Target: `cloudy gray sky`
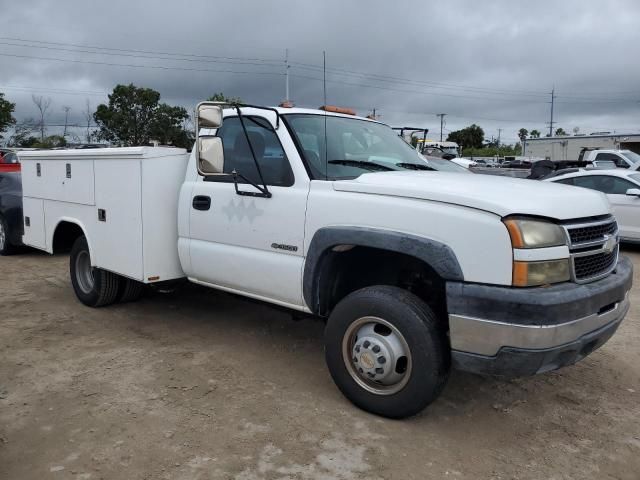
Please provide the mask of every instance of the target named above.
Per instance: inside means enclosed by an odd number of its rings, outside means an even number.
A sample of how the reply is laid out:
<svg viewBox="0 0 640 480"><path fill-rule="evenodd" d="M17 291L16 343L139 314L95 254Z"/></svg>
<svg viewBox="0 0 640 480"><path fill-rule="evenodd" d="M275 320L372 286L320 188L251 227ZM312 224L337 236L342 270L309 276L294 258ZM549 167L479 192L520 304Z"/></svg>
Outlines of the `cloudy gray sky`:
<svg viewBox="0 0 640 480"><path fill-rule="evenodd" d="M63 105L71 106L71 122L81 123L86 98L93 106L106 101L106 94L119 82L157 88L165 102L191 107L217 90L259 104L278 104L285 96L284 64L285 50L289 49L291 98L297 105L317 107L323 103L322 52L326 50L328 103L354 107L362 115L375 108L385 122L394 125L424 126L440 133L436 113L447 112L445 132L477 122L490 138L501 130L504 142L513 142L520 127L543 130L548 122L551 88L557 93L556 120L567 132L578 126L583 134L598 130L640 131L640 27L640 3L636 0L515 2L511 0L477 1L285 0L186 1L176 2L143 0L77 1L0 0L0 90L15 104L18 121L34 115L31 93L53 98L48 123L56 124L64 121Z"/></svg>

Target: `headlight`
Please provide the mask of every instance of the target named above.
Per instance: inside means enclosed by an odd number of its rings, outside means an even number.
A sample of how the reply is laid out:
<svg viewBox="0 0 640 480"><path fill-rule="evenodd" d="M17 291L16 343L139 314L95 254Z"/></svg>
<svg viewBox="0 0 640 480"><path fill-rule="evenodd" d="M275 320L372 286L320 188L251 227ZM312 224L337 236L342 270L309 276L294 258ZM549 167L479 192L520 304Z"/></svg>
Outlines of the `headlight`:
<svg viewBox="0 0 640 480"><path fill-rule="evenodd" d="M566 235L562 227L548 221L523 218L509 218L504 220L510 236L513 249L528 249L561 246L567 245ZM562 282L570 280L570 267L568 258L538 261L522 261L514 260L513 267L512 285L521 287L537 286Z"/></svg>
<svg viewBox="0 0 640 480"><path fill-rule="evenodd" d="M570 278L569 259L529 262L513 261L513 274L512 285L520 287L538 286L543 285L568 281Z"/></svg>
<svg viewBox="0 0 640 480"><path fill-rule="evenodd" d="M565 233L562 227L547 221L519 218L505 219L504 222L509 232L513 248L539 248L566 245L567 243Z"/></svg>

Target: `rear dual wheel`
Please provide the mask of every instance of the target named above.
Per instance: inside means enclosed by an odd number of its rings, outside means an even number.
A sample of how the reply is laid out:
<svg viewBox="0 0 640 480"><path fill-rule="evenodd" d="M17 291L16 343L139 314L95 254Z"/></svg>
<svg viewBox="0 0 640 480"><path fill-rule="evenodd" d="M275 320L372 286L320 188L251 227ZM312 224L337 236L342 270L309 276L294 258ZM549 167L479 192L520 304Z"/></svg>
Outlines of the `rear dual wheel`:
<svg viewBox="0 0 640 480"><path fill-rule="evenodd" d="M367 411L390 418L404 418L418 413L438 397L447 382L450 365L450 356L446 334L438 323L436 316L426 303L411 293L396 287L388 286L373 286L356 291L344 298L335 308L328 321L325 333L326 361L333 379L344 395L356 405Z"/></svg>
<svg viewBox="0 0 640 480"><path fill-rule="evenodd" d="M92 267L90 252L86 239L83 235L75 241L70 254L70 273L72 285L75 293L79 300L84 304L91 307L97 307L106 306L118 302L125 302L137 300L142 295L144 286L142 283L131 280L99 268Z"/></svg>

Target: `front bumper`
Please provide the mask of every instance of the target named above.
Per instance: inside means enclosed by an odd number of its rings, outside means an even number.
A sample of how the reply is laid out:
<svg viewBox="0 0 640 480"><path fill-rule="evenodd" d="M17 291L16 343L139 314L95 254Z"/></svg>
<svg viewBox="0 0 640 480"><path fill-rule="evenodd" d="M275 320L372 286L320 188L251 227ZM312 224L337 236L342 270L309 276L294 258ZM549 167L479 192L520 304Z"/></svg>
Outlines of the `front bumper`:
<svg viewBox="0 0 640 480"><path fill-rule="evenodd" d="M531 375L559 368L577 362L601 346L612 336L629 309L628 292L631 288L633 269L630 260L621 257L615 271L604 279L583 285L570 283L538 288L513 288L451 282L447 283L447 299L453 366L459 369L479 373L510 377Z"/></svg>

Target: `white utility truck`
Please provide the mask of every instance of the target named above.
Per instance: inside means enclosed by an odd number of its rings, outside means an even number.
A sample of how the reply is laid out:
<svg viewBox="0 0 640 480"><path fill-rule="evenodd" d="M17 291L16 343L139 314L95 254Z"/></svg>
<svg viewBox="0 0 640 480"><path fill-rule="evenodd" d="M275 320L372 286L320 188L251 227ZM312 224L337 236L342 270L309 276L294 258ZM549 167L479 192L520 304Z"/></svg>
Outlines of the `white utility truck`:
<svg viewBox="0 0 640 480"><path fill-rule="evenodd" d="M531 375L573 364L604 344L616 330L629 308L627 293L631 287L632 267L627 258L618 256L618 229L606 198L601 193L555 184L477 175L426 171L423 158L390 128L376 121L323 110L222 105L209 101L198 105L196 147L190 155L179 149L146 147L22 152L25 243L49 252L70 251L70 273L74 291L82 303L93 307L137 298L143 284L155 284L186 277L195 283L257 299L326 319L325 345L328 368L339 389L358 407L396 419L417 413L437 397L445 385L451 367L479 373L507 376Z"/></svg>

